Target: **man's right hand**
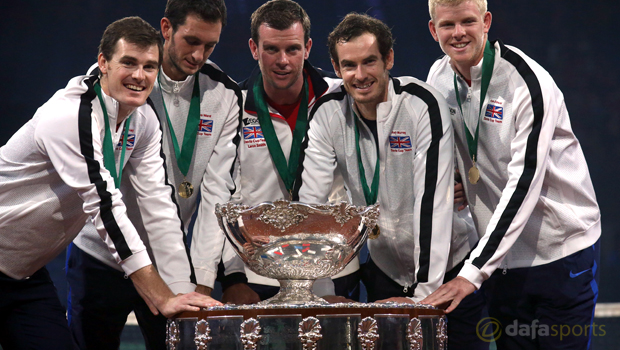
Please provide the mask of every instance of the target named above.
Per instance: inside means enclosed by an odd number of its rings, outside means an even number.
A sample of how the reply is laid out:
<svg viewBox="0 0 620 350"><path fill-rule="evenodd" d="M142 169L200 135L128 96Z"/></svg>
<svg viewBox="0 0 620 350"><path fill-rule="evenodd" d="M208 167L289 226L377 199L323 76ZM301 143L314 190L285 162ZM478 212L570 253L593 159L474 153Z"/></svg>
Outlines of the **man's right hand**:
<svg viewBox="0 0 620 350"><path fill-rule="evenodd" d="M199 311L203 308L206 308L214 306L220 306L224 304L208 296L195 292L185 294L179 294L164 301L164 304L160 306L159 310L165 317L170 318L179 313L186 311Z"/></svg>
<svg viewBox="0 0 620 350"><path fill-rule="evenodd" d="M203 308L220 305L222 304L210 297L194 292L186 294L180 294L175 296L152 265L148 265L136 271L129 276L138 292L145 301L155 316L160 313L169 318L183 311L199 311Z"/></svg>

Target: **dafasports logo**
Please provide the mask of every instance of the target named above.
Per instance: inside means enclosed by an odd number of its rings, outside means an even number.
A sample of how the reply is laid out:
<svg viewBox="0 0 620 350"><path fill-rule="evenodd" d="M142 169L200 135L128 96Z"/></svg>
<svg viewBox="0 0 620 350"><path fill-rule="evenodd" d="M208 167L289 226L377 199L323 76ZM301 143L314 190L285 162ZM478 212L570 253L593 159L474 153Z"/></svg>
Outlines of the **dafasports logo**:
<svg viewBox="0 0 620 350"><path fill-rule="evenodd" d="M502 326L500 322L496 319L491 317L486 317L481 320L477 325L476 330L477 335L482 341L489 342L496 341L502 334Z"/></svg>
<svg viewBox="0 0 620 350"><path fill-rule="evenodd" d="M591 325L563 325L553 324L555 325L540 324L538 320L533 320L531 324L520 324L515 320L505 328L502 325L498 320L492 317L488 317L482 319L477 325L476 331L479 338L486 342L496 341L504 334L508 336L517 336L535 339L538 337L559 337L560 341L568 337L578 337L582 336L587 337L591 334L594 336L606 336L605 325L598 325L594 323Z"/></svg>

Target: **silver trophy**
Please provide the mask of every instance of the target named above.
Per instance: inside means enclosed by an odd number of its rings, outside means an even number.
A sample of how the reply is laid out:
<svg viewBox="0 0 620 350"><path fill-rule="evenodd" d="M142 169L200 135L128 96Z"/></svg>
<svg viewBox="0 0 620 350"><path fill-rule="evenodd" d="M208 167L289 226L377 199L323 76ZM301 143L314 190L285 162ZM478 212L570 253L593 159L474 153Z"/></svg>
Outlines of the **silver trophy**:
<svg viewBox="0 0 620 350"><path fill-rule="evenodd" d="M266 304L282 304L295 305L312 303L327 304L325 300L313 294L312 289L315 280L336 275L358 254L369 233L376 225L379 215L378 205L366 207L357 207L344 202L332 205L312 205L284 200L280 200L273 202L267 202L251 207L246 205L229 203L225 205L216 205L216 213L220 225L240 257L253 272L266 277L277 279L280 284L280 292L275 296L261 303Z"/></svg>

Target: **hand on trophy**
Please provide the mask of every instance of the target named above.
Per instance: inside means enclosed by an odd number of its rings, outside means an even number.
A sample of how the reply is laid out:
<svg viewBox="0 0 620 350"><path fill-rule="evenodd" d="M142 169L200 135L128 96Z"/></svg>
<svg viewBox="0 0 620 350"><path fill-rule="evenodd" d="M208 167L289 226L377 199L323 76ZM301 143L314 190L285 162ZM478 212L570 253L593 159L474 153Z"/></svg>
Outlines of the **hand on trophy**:
<svg viewBox="0 0 620 350"><path fill-rule="evenodd" d="M155 316L160 313L169 318L183 311L200 311L200 309L219 305L223 305L219 301L207 296L194 292L186 294L180 294L175 296L152 265L149 265L136 271L129 276L134 284L138 292L145 301Z"/></svg>
<svg viewBox="0 0 620 350"><path fill-rule="evenodd" d="M438 307L442 307L449 303L449 307L444 311L447 313L453 311L466 296L474 292L476 288L469 280L459 276L442 285L434 292L423 300L421 302L425 304L429 304Z"/></svg>

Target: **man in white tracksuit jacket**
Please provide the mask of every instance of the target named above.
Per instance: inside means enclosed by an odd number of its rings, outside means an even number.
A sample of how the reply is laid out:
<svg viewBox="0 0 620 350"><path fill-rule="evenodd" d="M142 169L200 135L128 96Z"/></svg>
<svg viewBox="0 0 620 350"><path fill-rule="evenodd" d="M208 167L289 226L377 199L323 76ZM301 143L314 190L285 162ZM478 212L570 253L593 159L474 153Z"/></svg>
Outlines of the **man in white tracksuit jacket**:
<svg viewBox="0 0 620 350"><path fill-rule="evenodd" d="M72 349L73 345L64 310L59 301L45 265L61 252L79 232L90 216L99 235L105 242L109 251L153 311L169 317L182 311L192 311L218 303L197 293L176 296L158 274L136 229L130 221L118 186L123 168L131 184L140 195L142 214L155 226L178 238L167 247L173 253L167 262L188 273L190 268L182 239L182 228L172 196L174 188L166 182L163 158L161 154L159 122L151 106L144 104L153 87L162 55L159 33L139 17L129 17L115 22L106 29L101 42L98 62L100 75L82 76L72 79L64 89L58 91L0 150L0 198L3 204L0 210L0 346L7 348Z"/></svg>
<svg viewBox="0 0 620 350"><path fill-rule="evenodd" d="M487 35L492 22L483 0L447 1L430 1L430 32L447 55L435 62L429 73L428 82L445 96L450 107L454 126L458 167L464 178L465 192L480 239L456 278L440 288L427 302L438 304L453 300L447 311L452 311L465 296L480 288L489 297L489 314L505 327L515 324L517 328L536 325L537 329L547 329L547 336L514 334L503 328L504 335L497 339L498 349L587 349L592 330L593 313L598 291L596 276L598 250L597 243L601 234L600 214L584 155L572 129L563 96L548 72L518 49L498 41L488 42ZM570 328L579 326L583 331L555 337L549 328L563 325Z"/></svg>
<svg viewBox="0 0 620 350"><path fill-rule="evenodd" d="M146 246L153 263L175 294L194 291L202 279L199 258L192 261L196 271L189 269L188 251L169 249L178 242L185 242L185 236L198 203L197 196L201 195L201 215L206 222L216 226L214 204L228 201L233 188L232 171L236 150L234 140L238 130L241 106L240 91L235 83L211 61L203 64L214 50L226 21L226 7L221 0L206 0L190 2L186 0L169 0L161 24L164 40L164 60L150 97L161 124L163 156L166 160L166 175L175 192L173 199L178 205L183 231L176 235L171 234L166 226L151 227L151 215L159 215L155 209L145 215L141 213L139 194L129 181L129 172L120 186L129 217L134 224ZM75 339L82 348L117 349L120 343L121 333L129 312L134 311L144 337L147 349L165 349L166 318L152 315L123 274L92 224L87 224L70 247L67 259L67 278L70 286L69 301L69 324ZM190 109L196 81L198 85L199 108ZM180 186L184 181L193 185L194 191L183 192ZM185 259L187 266L180 266L170 259ZM195 45L187 44L186 37L196 41ZM187 128L193 128L194 136L185 133ZM176 145L171 135L172 130L176 139ZM176 153L175 148L180 151L180 158ZM191 145L190 153L185 145ZM98 275L94 280L88 276ZM215 243L206 241L207 246ZM147 183L145 178L139 182Z"/></svg>
<svg viewBox="0 0 620 350"><path fill-rule="evenodd" d="M306 115L320 97L339 86L341 81L314 67L307 61L312 45L310 34L310 19L301 6L291 0L276 0L267 2L257 9L252 16L252 37L249 44L253 56L259 63L259 69L255 69L247 80L240 84L244 99L242 127L235 176L236 192L233 197L234 201L248 205L256 205L266 201L274 201L279 199L296 200L297 195L293 185L284 181L270 148L279 145L286 163L285 167L301 158L302 150L291 160L292 149L299 151L307 130ZM279 289L279 281L258 275L246 268L247 280L263 300L276 294ZM336 277L343 277L337 285L342 294L349 294L349 290L355 288L358 277L352 273L358 270L358 262L356 258ZM192 254L211 260L212 279L215 278L222 250L213 247L208 251L201 252L192 250ZM226 258L225 271L228 276L220 280L225 285L238 281L239 264ZM321 297L336 292L328 279L315 282L315 290ZM347 199L341 182L334 186L334 192L342 197L331 197L335 201ZM218 227L212 226L209 237L220 237L224 234ZM272 124L274 139L269 139L268 124ZM259 110L259 102L264 102L265 111ZM293 181L298 176L297 172L290 176Z"/></svg>
<svg viewBox="0 0 620 350"><path fill-rule="evenodd" d="M321 98L313 108L299 196L301 201L313 203L325 203L335 174L342 174L354 205L371 205L376 201L380 204L379 237L368 241L370 261L363 265L362 273L369 301L386 300L401 302L419 301L434 291L443 281L449 250L453 209L453 151L452 128L446 103L441 95L427 84L411 77L391 78L389 73L394 61L391 32L385 23L365 15L350 14L330 33L329 44L333 67L343 80L341 89ZM379 180L376 191L370 188Z"/></svg>

